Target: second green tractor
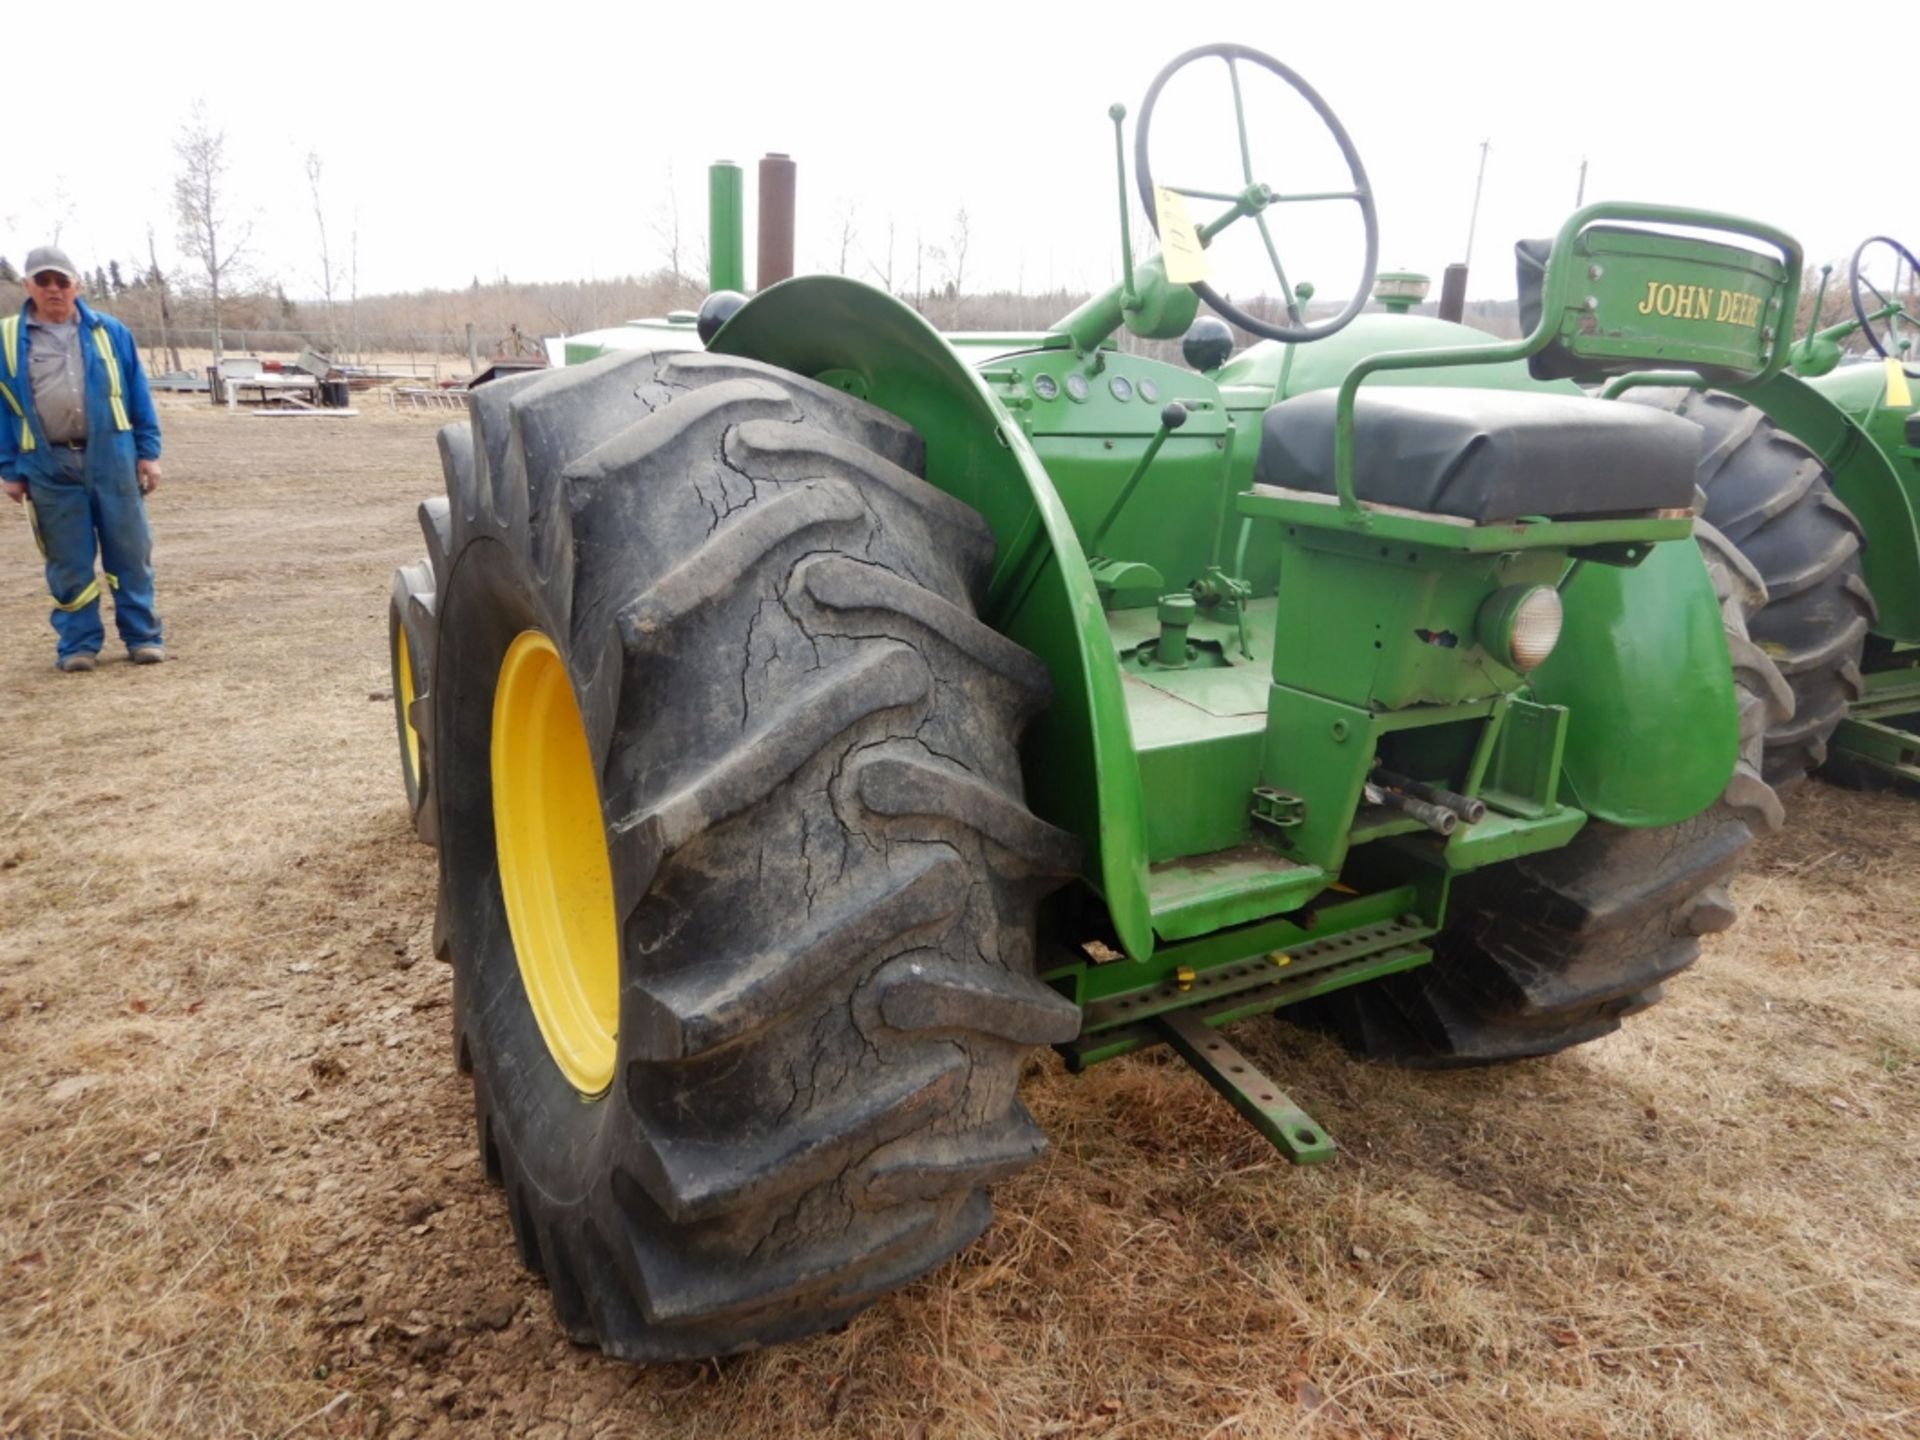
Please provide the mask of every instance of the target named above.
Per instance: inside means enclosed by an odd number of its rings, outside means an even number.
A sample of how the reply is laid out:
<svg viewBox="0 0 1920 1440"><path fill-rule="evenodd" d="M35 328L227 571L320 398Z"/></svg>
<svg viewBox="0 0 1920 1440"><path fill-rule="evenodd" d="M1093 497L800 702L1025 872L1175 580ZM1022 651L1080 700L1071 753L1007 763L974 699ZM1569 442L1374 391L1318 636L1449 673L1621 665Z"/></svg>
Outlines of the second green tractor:
<svg viewBox="0 0 1920 1440"><path fill-rule="evenodd" d="M1750 621L1753 637L1774 657L1793 692L1793 710L1768 730L1765 773L1775 783L1790 784L1813 770L1847 784L1920 783L1920 446L1920 412L1912 398L1920 367L1912 342L1920 329L1920 270L1911 251L1890 237L1870 237L1857 247L1848 266L1846 301L1850 316L1822 328L1827 271L1812 306L1807 333L1792 346L1785 371L1711 390L1694 387L1634 391L1628 398L1652 400L1697 423L1704 433L1699 473L1706 518L1734 541L1767 593Z"/></svg>

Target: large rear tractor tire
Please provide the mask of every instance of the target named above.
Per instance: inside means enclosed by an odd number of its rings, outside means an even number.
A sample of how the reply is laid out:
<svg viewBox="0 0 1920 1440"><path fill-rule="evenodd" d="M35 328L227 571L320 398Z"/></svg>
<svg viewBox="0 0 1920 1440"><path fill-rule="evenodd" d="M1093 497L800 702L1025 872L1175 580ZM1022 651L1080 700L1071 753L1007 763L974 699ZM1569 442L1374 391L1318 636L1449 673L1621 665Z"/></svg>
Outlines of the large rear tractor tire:
<svg viewBox="0 0 1920 1440"><path fill-rule="evenodd" d="M1751 637L1771 657L1792 688L1795 708L1767 730L1763 774L1775 787L1792 786L1825 762L1830 737L1862 690L1861 657L1877 609L1860 569L1861 526L1833 492L1829 473L1816 456L1747 402L1722 393L1642 386L1629 396L1692 420L1705 433L1696 480L1705 497L1704 517L1741 551L1766 586L1767 600L1748 620Z"/></svg>
<svg viewBox="0 0 1920 1440"><path fill-rule="evenodd" d="M1077 1033L1078 1010L1033 978L1035 905L1076 869L1076 841L1031 816L1022 802L1017 736L1048 693L1041 663L976 618L994 542L978 514L922 481L923 443L901 422L840 392L759 364L704 354L622 355L561 372L497 381L475 393L471 425L442 432L454 544L440 584L431 716L444 914L454 966L457 1055L472 1075L482 1156L504 1190L521 1258L546 1280L567 1334L622 1358L656 1360L725 1354L830 1328L968 1244L991 1219L985 1186L1036 1158L1045 1142L1016 1093L1027 1050Z"/></svg>
<svg viewBox="0 0 1920 1440"><path fill-rule="evenodd" d="M1335 1035L1357 1056L1417 1068L1447 1068L1498 1063L1551 1054L1607 1035L1661 998L1665 982L1695 961L1700 936L1727 928L1736 916L1727 888L1757 830L1774 829L1782 819L1781 802L1760 774L1764 735L1792 710L1793 694L1765 651L1748 638L1747 623L1767 594L1743 557L1711 525L1700 523L1695 534L1721 604L1741 718L1740 757L1720 803L1701 816L1672 826L1637 831L1593 820L1563 849L1490 867L1454 883L1447 922L1430 965L1328 996L1284 1013Z"/></svg>

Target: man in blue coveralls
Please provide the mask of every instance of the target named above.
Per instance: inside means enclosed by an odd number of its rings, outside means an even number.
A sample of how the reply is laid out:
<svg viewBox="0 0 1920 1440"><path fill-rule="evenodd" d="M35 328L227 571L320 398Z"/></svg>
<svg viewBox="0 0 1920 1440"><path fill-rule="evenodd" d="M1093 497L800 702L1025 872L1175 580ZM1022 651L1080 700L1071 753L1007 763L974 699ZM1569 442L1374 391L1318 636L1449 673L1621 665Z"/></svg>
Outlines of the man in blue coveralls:
<svg viewBox="0 0 1920 1440"><path fill-rule="evenodd" d="M133 338L124 325L80 302L80 274L62 250L48 245L29 252L23 271L27 300L20 313L0 318L0 486L15 503L26 502L46 563L59 668L70 673L94 670L104 635L98 604L103 587L113 594L116 626L134 664L156 664L166 659L155 604L150 533L143 498L159 485L161 440L158 421ZM103 574L95 576L96 550Z"/></svg>

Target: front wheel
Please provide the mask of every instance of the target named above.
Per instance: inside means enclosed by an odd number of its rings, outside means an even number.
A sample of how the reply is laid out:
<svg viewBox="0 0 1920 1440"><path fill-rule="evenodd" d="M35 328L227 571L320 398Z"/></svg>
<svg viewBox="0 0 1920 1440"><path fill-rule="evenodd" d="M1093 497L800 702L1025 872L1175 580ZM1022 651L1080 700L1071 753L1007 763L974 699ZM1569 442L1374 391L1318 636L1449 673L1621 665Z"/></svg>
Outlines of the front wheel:
<svg viewBox="0 0 1920 1440"><path fill-rule="evenodd" d="M397 567L392 580L388 616L391 691L403 787L417 838L430 845L437 843L437 825L431 774L431 680L436 639L435 613L438 578L447 568L450 527L448 502L437 496L419 506L419 519L428 544L428 554L419 561Z"/></svg>
<svg viewBox="0 0 1920 1440"><path fill-rule="evenodd" d="M546 1278L567 1333L627 1359L696 1358L793 1338L836 1324L970 1242L991 1218L985 1185L1034 1159L1045 1143L1016 1093L1027 1048L1072 1037L1079 1012L1033 978L1034 906L1076 867L1074 840L1031 816L1022 802L1016 736L1047 694L1040 662L975 618L994 544L979 515L923 482L920 437L894 419L839 392L749 361L676 354L625 356L477 391L471 427L442 437L455 543L440 589L433 751L460 1058L471 1069L483 1155L505 1191L522 1259Z"/></svg>

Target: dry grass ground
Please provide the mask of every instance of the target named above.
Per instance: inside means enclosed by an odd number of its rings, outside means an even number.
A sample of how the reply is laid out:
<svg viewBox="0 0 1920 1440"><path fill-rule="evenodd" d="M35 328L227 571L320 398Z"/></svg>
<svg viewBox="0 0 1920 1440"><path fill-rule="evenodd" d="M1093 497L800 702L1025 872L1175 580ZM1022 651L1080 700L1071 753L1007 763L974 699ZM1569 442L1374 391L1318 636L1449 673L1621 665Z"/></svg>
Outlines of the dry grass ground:
<svg viewBox="0 0 1920 1440"><path fill-rule="evenodd" d="M411 841L396 776L384 650L388 571L420 550L410 503L436 486L432 421L369 410L359 421L268 421L167 401L171 477L154 505L172 664L56 675L37 565L17 511L0 513L0 1352L0 1436L807 1435L1779 1437L1920 1437L1920 802L1811 787L1736 890L1743 921L1623 1035L1558 1059L1496 1072L1427 1077L1369 1068L1278 1024L1235 1032L1347 1145L1338 1164L1292 1172L1190 1074L1151 1056L1072 1077L1037 1062L1028 1095L1055 1143L1050 1159L1001 1191L994 1229L956 1261L827 1338L718 1364L632 1369L575 1349L556 1334L542 1289L516 1269L503 1208L474 1158L466 1089L448 1054L448 974L428 956L433 857Z"/></svg>

